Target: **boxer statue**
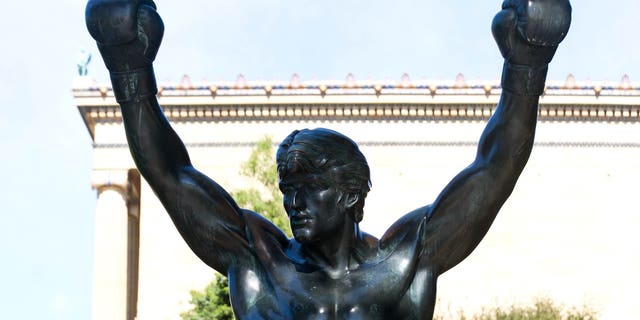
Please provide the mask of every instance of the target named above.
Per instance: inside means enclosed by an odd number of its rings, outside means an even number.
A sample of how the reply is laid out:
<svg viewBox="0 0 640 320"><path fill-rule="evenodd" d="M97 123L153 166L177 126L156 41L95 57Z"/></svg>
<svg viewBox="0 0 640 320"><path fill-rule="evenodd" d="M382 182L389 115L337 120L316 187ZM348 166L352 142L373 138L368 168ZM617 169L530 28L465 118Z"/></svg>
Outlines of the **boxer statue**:
<svg viewBox="0 0 640 320"><path fill-rule="evenodd" d="M160 45L165 27L151 0L89 0L86 11L86 22L110 72L114 93L121 108L129 146L137 167L161 201L184 239L199 258L229 279L230 295L235 316L242 319L432 319L436 299L436 283L439 276L466 258L484 237L502 205L511 193L532 149L537 118L539 96L543 93L548 66L559 44L567 34L571 18L571 6L568 0L507 0L493 20L492 31L504 60L501 98L480 139L475 160L449 183L434 202L403 215L379 240L359 229L365 199L370 186L368 164L355 143L344 135L325 129L295 131L282 142L277 153L277 165L284 206L289 217L294 237L290 240L276 227L257 213L240 208L225 189L192 166L185 147L164 116L156 98L157 89L152 64Z"/></svg>

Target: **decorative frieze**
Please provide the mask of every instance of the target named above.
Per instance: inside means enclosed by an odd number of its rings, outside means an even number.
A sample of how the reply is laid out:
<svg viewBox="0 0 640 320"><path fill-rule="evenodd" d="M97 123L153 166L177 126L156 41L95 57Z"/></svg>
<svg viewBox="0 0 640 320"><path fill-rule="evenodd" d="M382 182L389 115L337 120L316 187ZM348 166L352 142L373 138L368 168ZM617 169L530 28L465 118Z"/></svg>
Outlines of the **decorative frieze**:
<svg viewBox="0 0 640 320"><path fill-rule="evenodd" d="M477 147L478 141L357 141L359 146L374 147ZM571 141L537 141L533 144L538 147L560 147L564 148L568 147L579 148L640 148L640 143L628 142L618 142L596 141L583 142ZM185 143L188 148L249 148L255 146L255 141L247 141L243 142L213 142ZM109 144L103 143L93 143L94 149L128 149L128 145L123 143L113 143ZM274 147L279 146L275 142Z"/></svg>
<svg viewBox="0 0 640 320"><path fill-rule="evenodd" d="M299 121L303 120L322 121L459 121L465 122L486 121L493 113L502 90L497 84L487 83L444 82L440 84L419 83L384 84L369 82L364 83L322 82L291 85L277 82L251 83L242 80L240 84L162 85L158 97L166 116L173 122L206 122ZM559 85L551 82L540 100L539 120L544 121L616 122L640 122L640 87L629 86L623 87L598 85L578 86L573 83ZM95 123L121 122L121 115L110 88L106 86L91 86L73 89L75 99L86 125L93 136Z"/></svg>

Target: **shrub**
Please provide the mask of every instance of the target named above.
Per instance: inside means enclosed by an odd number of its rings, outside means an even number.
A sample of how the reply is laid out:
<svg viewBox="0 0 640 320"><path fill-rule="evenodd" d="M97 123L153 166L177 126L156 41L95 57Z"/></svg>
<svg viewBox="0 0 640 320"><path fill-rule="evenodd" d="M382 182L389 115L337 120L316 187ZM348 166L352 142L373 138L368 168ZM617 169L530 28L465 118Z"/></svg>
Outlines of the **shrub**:
<svg viewBox="0 0 640 320"><path fill-rule="evenodd" d="M594 310L586 306L579 308L572 307L568 308L555 303L549 298L539 298L534 301L533 305L513 305L505 307L498 307L484 308L477 314L467 317L462 310L459 309L456 316L439 314L434 316L434 320L456 319L457 320L595 320L597 315Z"/></svg>

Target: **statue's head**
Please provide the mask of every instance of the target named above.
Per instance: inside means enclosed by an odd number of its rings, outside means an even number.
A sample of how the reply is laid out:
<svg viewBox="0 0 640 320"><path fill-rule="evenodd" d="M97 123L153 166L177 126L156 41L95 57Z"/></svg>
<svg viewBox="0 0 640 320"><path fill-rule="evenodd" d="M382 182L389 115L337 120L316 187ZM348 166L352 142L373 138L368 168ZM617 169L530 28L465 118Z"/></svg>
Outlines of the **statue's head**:
<svg viewBox="0 0 640 320"><path fill-rule="evenodd" d="M369 168L365 158L354 141L339 133L328 129L319 128L311 130L307 129L293 132L280 144L276 158L281 190L282 190L285 208L290 217L294 234L298 238L296 234L296 224L303 225L307 222L305 212L309 212L309 215L321 214L322 223L326 224L332 220L331 214L338 213L340 219L346 217L356 223L362 221L365 198L371 187ZM294 217L301 214L301 218Z"/></svg>

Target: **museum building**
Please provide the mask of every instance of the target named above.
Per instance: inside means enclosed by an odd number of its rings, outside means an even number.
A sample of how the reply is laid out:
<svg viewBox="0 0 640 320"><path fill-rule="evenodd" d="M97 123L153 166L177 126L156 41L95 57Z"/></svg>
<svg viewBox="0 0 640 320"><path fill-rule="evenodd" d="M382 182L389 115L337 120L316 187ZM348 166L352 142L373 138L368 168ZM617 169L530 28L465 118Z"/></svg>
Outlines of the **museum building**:
<svg viewBox="0 0 640 320"><path fill-rule="evenodd" d="M473 314L483 306L529 303L539 297L549 297L563 305L589 305L599 311L602 319L640 318L640 307L633 298L638 296L640 261L640 209L637 183L640 179L640 87L625 77L614 83L595 82L579 83L571 75L561 82L549 81L541 98L536 142L531 157L513 193L501 211L487 235L471 256L439 278L437 313L444 314L461 309ZM462 74L451 81L413 81L406 73L397 81L357 81L352 74L342 81L303 81L295 74L290 81L248 81L241 75L233 82L194 83L186 75L181 82L160 84L158 98L168 119L188 148L194 166L230 191L243 189L254 182L240 175L240 164L246 160L256 142L269 135L277 143L295 129L325 127L344 133L359 144L369 163L373 187L366 200L362 229L378 237L401 215L432 202L455 175L474 160L478 139L501 94L499 82L466 81ZM213 270L198 259L181 238L159 201L136 169L128 149L119 109L110 86L96 83L88 77L76 78L73 90L76 105L93 140L94 156L91 183L97 194L95 214L95 243L92 320L149 320L180 319L179 314L189 308L189 290L201 290L213 278Z"/></svg>

